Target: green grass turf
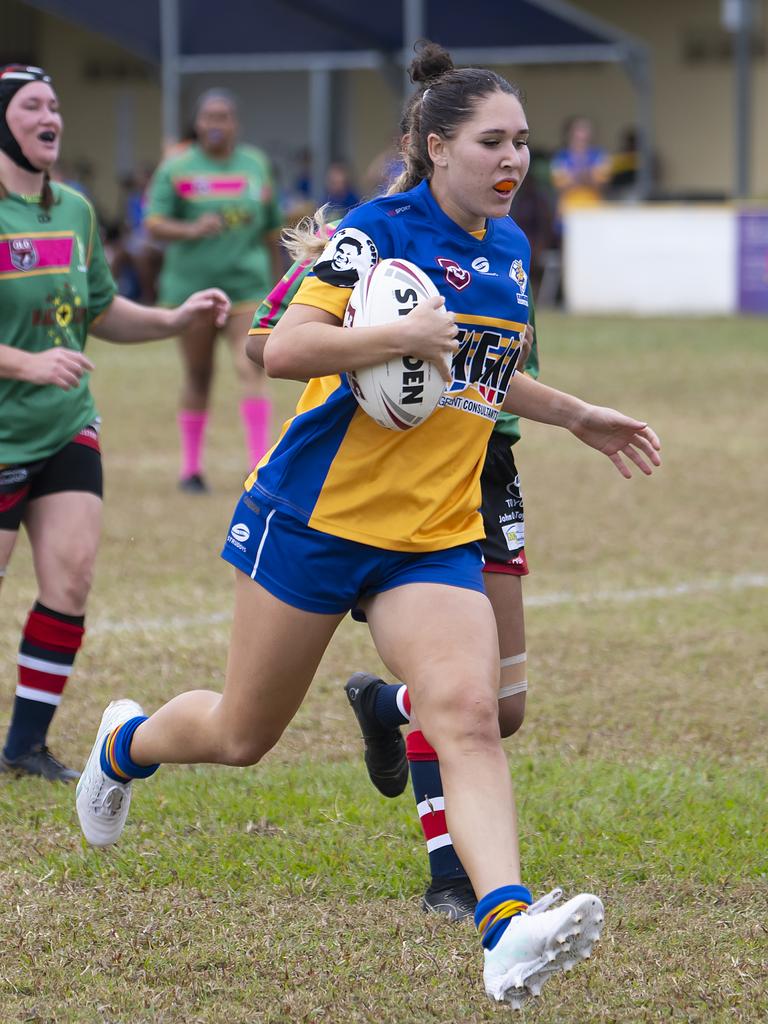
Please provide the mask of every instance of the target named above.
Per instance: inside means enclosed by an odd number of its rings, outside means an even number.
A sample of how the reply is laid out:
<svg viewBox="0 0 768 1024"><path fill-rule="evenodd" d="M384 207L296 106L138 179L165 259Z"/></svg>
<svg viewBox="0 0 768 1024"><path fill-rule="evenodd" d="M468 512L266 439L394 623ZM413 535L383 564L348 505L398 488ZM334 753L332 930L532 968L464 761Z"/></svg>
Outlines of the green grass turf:
<svg viewBox="0 0 768 1024"><path fill-rule="evenodd" d="M518 796L525 877L537 894L554 886L597 891L606 901L608 926L591 962L549 984L521 1018L549 1024L596 1022L763 1022L768 1016L768 845L766 815L768 692L764 447L768 420L764 321L575 320L549 314L540 323L544 380L649 419L664 441L664 467L655 478L623 481L606 461L551 429L528 424L518 454L526 501L531 576L526 582L530 693L526 726L506 744ZM0 780L0 1024L276 1024L280 1022L482 1022L510 1013L485 1000L480 982L481 960L472 928L424 917L419 908L426 861L410 797L386 802L372 790L361 767L359 738L340 689L351 670L380 666L364 628L345 620L323 662L309 697L280 744L257 769L167 768L137 790L125 838L110 852L84 849L76 826L72 790L29 781ZM209 448L213 495L198 500L177 493L174 414L177 362L172 344L128 350L94 343L94 386L103 415L107 493L104 538L89 614L88 639L51 735L52 747L69 763L82 764L107 699L132 695L150 707L191 686L220 686L226 654L232 571L217 558L245 467L234 383L223 350ZM34 587L28 550L21 541L1 594L0 646L7 708L13 688L13 654ZM288 415L297 386L274 384L282 413ZM656 597L631 595L661 587Z"/></svg>

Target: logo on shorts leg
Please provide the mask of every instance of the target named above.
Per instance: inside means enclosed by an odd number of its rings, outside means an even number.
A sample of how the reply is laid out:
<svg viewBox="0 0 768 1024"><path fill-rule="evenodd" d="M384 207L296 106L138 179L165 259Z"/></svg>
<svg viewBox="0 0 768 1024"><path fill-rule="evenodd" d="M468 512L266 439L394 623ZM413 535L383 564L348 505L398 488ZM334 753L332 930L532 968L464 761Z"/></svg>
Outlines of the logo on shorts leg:
<svg viewBox="0 0 768 1024"><path fill-rule="evenodd" d="M525 530L524 523L519 521L506 524L501 527L509 550L515 551L525 546Z"/></svg>
<svg viewBox="0 0 768 1024"><path fill-rule="evenodd" d="M250 536L250 530L247 525L240 523L232 525L230 532L233 537L238 541L242 543L247 542Z"/></svg>

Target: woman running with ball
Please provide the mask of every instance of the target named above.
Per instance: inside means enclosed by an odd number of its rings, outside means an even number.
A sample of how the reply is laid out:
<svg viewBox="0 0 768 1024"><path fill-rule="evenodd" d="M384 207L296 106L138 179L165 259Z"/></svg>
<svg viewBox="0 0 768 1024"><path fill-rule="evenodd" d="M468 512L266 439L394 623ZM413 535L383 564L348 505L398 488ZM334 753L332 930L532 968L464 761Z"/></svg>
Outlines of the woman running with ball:
<svg viewBox="0 0 768 1024"><path fill-rule="evenodd" d="M125 824L133 779L151 775L161 762L254 764L275 744L298 708L336 628L349 609L362 609L381 657L395 676L407 680L421 730L440 758L451 836L479 899L476 918L485 957L484 986L491 997L517 1003L556 971L587 955L602 926L602 906L598 897L583 893L556 909L529 913L532 897L521 878L513 797L498 725L498 642L492 610L483 589L480 551L479 476L495 416L501 409L568 429L588 445L604 453L627 476L626 458L649 474L659 462L657 437L647 424L515 375L498 387L492 364L518 350L527 317L521 278L527 273L529 244L507 215L514 191L528 170L527 121L516 90L494 72L476 69L450 70L432 78L433 57L428 47L412 64L413 79L431 78L415 113L408 154L414 188L364 204L347 216L266 344L263 357L269 375L309 380L293 418L248 480L223 550L238 571L232 639L223 693L196 689L175 698L147 719L134 701L117 701L107 708L78 790L77 807L85 837L96 846L116 842ZM439 364L453 357L445 403L416 430L399 434L381 429L358 407L343 373L405 354ZM410 260L431 276L441 294L392 324L348 330L340 323L357 276L387 256ZM336 269L338 242L347 237L362 243L356 266ZM478 257L488 261L489 274L468 272Z"/></svg>

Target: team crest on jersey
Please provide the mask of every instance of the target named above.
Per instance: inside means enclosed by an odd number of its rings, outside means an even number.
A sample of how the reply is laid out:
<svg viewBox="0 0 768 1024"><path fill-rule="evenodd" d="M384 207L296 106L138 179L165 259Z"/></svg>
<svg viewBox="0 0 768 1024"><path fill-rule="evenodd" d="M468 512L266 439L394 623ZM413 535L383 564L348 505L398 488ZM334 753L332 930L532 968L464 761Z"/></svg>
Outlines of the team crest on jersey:
<svg viewBox="0 0 768 1024"><path fill-rule="evenodd" d="M31 239L15 238L9 241L11 263L18 271L28 271L33 269L37 266L39 259L38 253Z"/></svg>
<svg viewBox="0 0 768 1024"><path fill-rule="evenodd" d="M378 251L372 239L359 229L348 227L336 231L332 237L314 268L315 275L325 283L344 288L352 288L378 261Z"/></svg>
<svg viewBox="0 0 768 1024"><path fill-rule="evenodd" d="M517 302L521 305L528 306L527 288L528 276L521 259L515 259L510 266L509 275L516 283L518 287Z"/></svg>
<svg viewBox="0 0 768 1024"><path fill-rule="evenodd" d="M459 291L467 287L471 281L471 273L467 270L463 268L454 260L437 256L436 261L440 267L444 269L447 283Z"/></svg>

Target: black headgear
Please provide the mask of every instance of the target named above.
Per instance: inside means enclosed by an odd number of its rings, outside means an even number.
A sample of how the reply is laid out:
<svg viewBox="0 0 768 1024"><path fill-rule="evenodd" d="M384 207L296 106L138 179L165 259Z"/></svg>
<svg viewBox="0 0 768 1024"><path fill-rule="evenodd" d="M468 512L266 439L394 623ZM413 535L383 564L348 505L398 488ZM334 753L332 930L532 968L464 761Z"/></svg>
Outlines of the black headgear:
<svg viewBox="0 0 768 1024"><path fill-rule="evenodd" d="M15 137L10 130L6 118L7 108L12 98L22 87L30 82L39 81L50 84L52 79L41 68L16 64L11 64L0 67L0 149L8 155L13 162L23 169L38 174L42 169L34 166L23 153Z"/></svg>

